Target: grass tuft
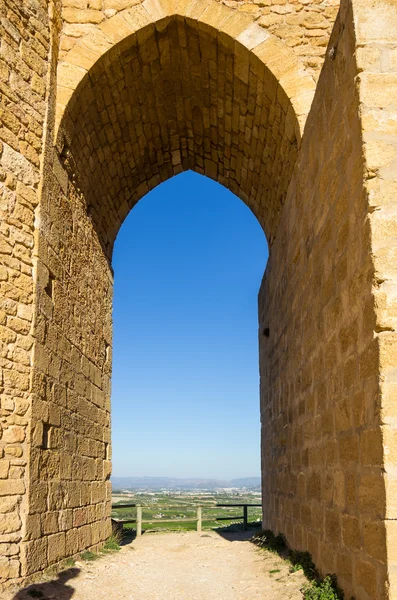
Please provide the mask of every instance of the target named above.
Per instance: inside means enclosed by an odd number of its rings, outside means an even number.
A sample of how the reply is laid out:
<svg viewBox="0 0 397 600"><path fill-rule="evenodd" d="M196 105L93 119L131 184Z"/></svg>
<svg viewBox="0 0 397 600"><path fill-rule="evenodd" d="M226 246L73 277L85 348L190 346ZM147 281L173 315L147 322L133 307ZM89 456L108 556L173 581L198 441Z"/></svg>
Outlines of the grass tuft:
<svg viewBox="0 0 397 600"><path fill-rule="evenodd" d="M113 532L106 541L103 548L103 552L112 552L119 551L121 548L122 533L123 532L119 531L117 532Z"/></svg>
<svg viewBox="0 0 397 600"><path fill-rule="evenodd" d="M318 580L314 580L302 588L304 600L343 600L343 594L337 585L336 576L334 575L327 575L324 579Z"/></svg>
<svg viewBox="0 0 397 600"><path fill-rule="evenodd" d="M278 554L290 563L290 572L294 572L302 570L309 581L302 589L303 597L304 600L344 600L344 596L337 584L337 580L335 575L331 575L321 578L314 564L310 553L291 550L288 546L285 537L281 534L275 535L271 530L265 530L255 535L251 538L253 543L261 548L269 550ZM269 572L275 572L276 570Z"/></svg>
<svg viewBox="0 0 397 600"><path fill-rule="evenodd" d="M75 560L72 558L68 558L63 561L62 566L64 568L70 568L75 566Z"/></svg>
<svg viewBox="0 0 397 600"><path fill-rule="evenodd" d="M85 561L94 561L98 559L99 557L97 554L90 551L84 551L84 552L80 554L81 559Z"/></svg>
<svg viewBox="0 0 397 600"><path fill-rule="evenodd" d="M289 554L288 558L291 564L290 569L291 572L295 572L299 570L302 570L307 578L311 580L317 577L318 575L310 553L308 552L295 551L291 550Z"/></svg>
<svg viewBox="0 0 397 600"><path fill-rule="evenodd" d="M288 548L284 534L278 534L277 536L270 530L266 530L256 534L252 538L253 543L258 546L279 554L285 553L288 549Z"/></svg>

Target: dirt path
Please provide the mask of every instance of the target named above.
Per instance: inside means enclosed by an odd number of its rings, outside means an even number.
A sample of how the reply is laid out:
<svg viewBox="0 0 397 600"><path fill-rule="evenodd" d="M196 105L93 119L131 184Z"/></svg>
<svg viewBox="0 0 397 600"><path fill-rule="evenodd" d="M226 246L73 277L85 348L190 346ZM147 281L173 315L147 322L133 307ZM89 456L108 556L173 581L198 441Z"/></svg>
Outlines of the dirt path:
<svg viewBox="0 0 397 600"><path fill-rule="evenodd" d="M300 600L302 596L300 589L304 581L302 572L290 574L286 563L271 553L260 551L242 534L234 534L224 537L214 532L203 533L187 532L183 533L147 534L124 546L121 551L92 562L80 562L66 575L75 575L71 578L39 584L26 589L11 597L15 600L29 600L33 598L64 600L233 600Z"/></svg>

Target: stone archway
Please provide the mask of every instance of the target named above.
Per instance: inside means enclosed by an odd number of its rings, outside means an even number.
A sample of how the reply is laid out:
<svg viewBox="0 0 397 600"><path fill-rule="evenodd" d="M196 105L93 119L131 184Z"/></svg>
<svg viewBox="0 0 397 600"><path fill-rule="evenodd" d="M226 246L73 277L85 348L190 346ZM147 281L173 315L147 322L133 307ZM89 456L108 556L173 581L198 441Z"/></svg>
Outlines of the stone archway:
<svg viewBox="0 0 397 600"><path fill-rule="evenodd" d="M58 99L72 92L65 108L58 104L58 124L53 171L44 183L40 213L40 239L38 245L38 310L36 315L35 382L46 389L46 408L55 410L57 420L43 415L43 394L39 392L32 403L32 432L37 443L31 449L31 474L28 504L40 520L72 518L62 531L45 530L39 539L26 542L26 568L35 570L81 550L101 543L109 535L110 487L110 401L112 273L110 266L113 243L123 220L135 203L154 186L185 169L192 169L218 180L246 202L257 216L271 241L274 237L296 159L305 115L313 95L314 83L291 52L253 23L236 19L233 11L208 2L195 19L180 14L158 19L159 3L149 25L147 21L134 32L130 23L142 25L142 6L128 11L128 35L118 15L107 22L107 35L124 35L98 58L88 71L70 61L87 63L87 48L98 45L98 31L91 33L73 48L60 67ZM277 66L280 79L267 67L264 60ZM217 28L209 24L210 19L224 23ZM300 120L288 97L293 96ZM281 86L284 74L288 93ZM40 496L44 500L38 505L34 500Z"/></svg>
<svg viewBox="0 0 397 600"><path fill-rule="evenodd" d="M269 239L273 237L296 157L304 122L313 96L315 84L292 51L250 19L243 19L232 10L213 1L199 5L181 5L174 15L168 4L148 2L120 12L76 44L59 65L56 122L57 145L62 156L73 161L72 170L83 192L103 243L110 257L113 241L122 221L135 202L154 186L182 170L190 168L219 181L247 203L259 219ZM90 180L103 191L109 187L107 217L98 205L99 191L86 188ZM105 232L98 222L106 217ZM128 140L122 137L128 131Z"/></svg>
<svg viewBox="0 0 397 600"><path fill-rule="evenodd" d="M150 188L188 167L220 181L251 207L269 239L270 258L259 297L264 526L284 533L293 548L308 549L322 572L336 572L344 590L358 599L393 597L395 448L392 394L395 384L394 291L393 200L395 169L393 74L385 75L385 58L394 40L395 9L385 0L378 0L369 10L363 1L342 3L317 86L289 45L235 11L215 2L146 2L103 17L62 54L56 82L60 20L55 2L52 14L52 35L46 13L26 4L19 14L21 24L30 10L32 24L19 44L33 88L27 91L17 60L7 82L7 135L2 148L4 201L0 253L4 255L1 288L5 298L0 332L6 344L3 383L4 434L1 442L6 458L0 486L4 534L1 563L4 580L28 576L86 548L97 548L109 534L110 484L110 403L112 274L110 264L113 240L128 211ZM15 114L30 124L19 147L12 134ZM16 97L24 111L22 116L12 108ZM379 36L371 15L385 26ZM8 34L17 43L18 35L13 24ZM42 83L47 64L49 78Z"/></svg>

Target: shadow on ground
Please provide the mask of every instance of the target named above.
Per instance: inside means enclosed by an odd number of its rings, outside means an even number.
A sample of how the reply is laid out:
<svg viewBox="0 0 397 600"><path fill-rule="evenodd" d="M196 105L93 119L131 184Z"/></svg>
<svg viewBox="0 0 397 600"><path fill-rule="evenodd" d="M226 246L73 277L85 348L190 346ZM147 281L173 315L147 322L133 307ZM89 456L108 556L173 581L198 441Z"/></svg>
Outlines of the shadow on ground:
<svg viewBox="0 0 397 600"><path fill-rule="evenodd" d="M128 545L136 539L136 530L128 529L122 529L122 531L120 541L120 546L123 546ZM146 532L142 532L143 534Z"/></svg>
<svg viewBox="0 0 397 600"><path fill-rule="evenodd" d="M208 534L212 532L216 533L225 539L231 542L236 541L245 541L250 540L254 534L261 530L261 522L256 521L248 523L248 528L245 532L241 523L235 523L228 525L221 526L208 530L203 530L201 536L202 537L208 537ZM121 538L120 545L123 546L128 545L136 539L136 530L132 529L121 529ZM142 535L154 533L177 533L175 532L186 533L182 530L162 530L148 529L146 530L142 530Z"/></svg>
<svg viewBox="0 0 397 600"><path fill-rule="evenodd" d="M244 532L242 524L238 523L234 523L227 526L222 526L212 530L213 531L225 539L231 542L238 541L247 541L251 539L254 534L261 530L261 522L253 522L248 524L248 529Z"/></svg>
<svg viewBox="0 0 397 600"><path fill-rule="evenodd" d="M74 594L75 590L72 586L67 584L68 581L78 576L81 570L77 568L71 568L59 573L56 579L44 583L32 584L17 592L17 593L12 600L30 600L34 599L43 600L69 600Z"/></svg>

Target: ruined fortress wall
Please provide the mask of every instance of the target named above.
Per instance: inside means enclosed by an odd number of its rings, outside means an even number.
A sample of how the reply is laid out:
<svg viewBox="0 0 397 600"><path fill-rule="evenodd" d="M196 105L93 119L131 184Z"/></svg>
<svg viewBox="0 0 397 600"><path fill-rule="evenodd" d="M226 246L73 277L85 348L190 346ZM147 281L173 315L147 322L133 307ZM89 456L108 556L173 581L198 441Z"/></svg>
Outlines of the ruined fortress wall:
<svg viewBox="0 0 397 600"><path fill-rule="evenodd" d="M80 195L70 181L66 188L67 178L55 153L52 168L45 179L41 198L37 264L34 372L32 389L30 468L26 533L22 546L23 574L29 575L85 549L97 550L110 534L110 364L112 275Z"/></svg>
<svg viewBox="0 0 397 600"><path fill-rule="evenodd" d="M146 191L163 180L189 167L203 173L209 169L235 189L258 185L254 175L254 163L263 168L263 178L272 177L273 166L283 164L284 170L295 160L298 122L287 122L274 79L257 67L243 84L235 74L234 49L219 43L217 54L218 85L212 85L207 74L216 72L212 61L215 31L199 31L171 18L159 35L152 29L147 29L139 44L130 39L123 49L122 61L118 53L108 54L105 62L97 64L95 74L82 82L75 103L69 109L43 176L37 246L34 373L32 387L30 470L26 535L22 544L23 574L29 575L85 549L97 549L110 533L110 390L112 274L109 264L113 242L124 215ZM227 108L211 131L207 123L214 113L203 98L201 89L223 89L228 89L220 99ZM148 76L148 67L157 68L158 44L168 45L170 55L184 65L182 73L169 62L163 66L163 79L157 75L155 86ZM270 148L284 159L262 158L267 129L259 120L275 114ZM166 105L149 112L153 124L147 125L147 113L155 97L167 98ZM245 119L249 128L261 127L262 133L250 144L246 135ZM269 223L276 220L269 197L266 219ZM191 95L199 116L192 122ZM214 128L219 131L219 143L214 154ZM241 49L242 64L247 65L248 50ZM200 55L198 47L208 48L207 55ZM142 68L131 77L132 66ZM232 114L232 93L237 115ZM190 71L200 77L189 80ZM244 128L239 132L239 122L243 119ZM181 104L178 94L187 96Z"/></svg>
<svg viewBox="0 0 397 600"><path fill-rule="evenodd" d="M34 269L35 221L40 183L40 160L43 148L44 129L47 109L46 90L50 44L50 33L47 3L43 0L38 2L2 0L0 4L0 30L1 44L0 67L0 324L0 582L20 576L20 542L24 534L27 505L26 491L28 483L30 434L32 354L33 344L32 330L34 287Z"/></svg>
<svg viewBox="0 0 397 600"><path fill-rule="evenodd" d="M396 593L395 424L396 372L395 333L396 315L395 290L396 264L395 243L396 139L396 65L395 61L397 8L386 1L370 8L360 1L351 7L345 2L332 35L328 54L319 80L279 229L280 233L273 246L259 298L264 526L285 534L292 547L310 550L322 573L335 572L346 593L360 599L394 598ZM269 328L269 337L263 335L264 328Z"/></svg>
<svg viewBox="0 0 397 600"><path fill-rule="evenodd" d="M30 575L83 550L100 546L110 532L110 394L112 274L110 264L112 244L124 217L144 193L172 175L190 167L223 183L251 207L268 236L271 256L260 295L261 385L265 524L284 533L293 547L309 549L323 572L336 571L345 590L362 600L386 598L388 581L394 586L394 405L396 357L393 353L395 319L394 200L395 104L379 90L395 85L393 2L378 0L369 8L364 0L344 1L303 135L300 139L311 101L337 8L335 0L309 0L218 3L210 0L146 0L141 4L127 0L64 0L61 7L28 1L0 4L5 30L1 43L2 118L2 189L0 235L1 337L2 341L0 503L8 529L0 534L0 578L7 580ZM377 39L371 14L387 34Z"/></svg>
<svg viewBox="0 0 397 600"><path fill-rule="evenodd" d="M368 223L371 239L371 251L374 268L373 295L376 315L375 334L379 363L379 407L383 450L383 465L385 496L384 525L386 537L386 558L390 598L397 597L397 445L397 351L397 226L397 8L397 4L392 0L370 4L360 0L354 6L354 19L356 28L358 77L361 122L363 134L363 152L365 160L364 183L369 205Z"/></svg>
<svg viewBox="0 0 397 600"><path fill-rule="evenodd" d="M309 550L323 573L336 573L347 594L362 599L383 598L386 566L385 518L385 492L382 471L383 460L378 381L378 356L372 293L373 269L370 250L369 207L363 183L362 133L359 112L359 91L356 84L357 68L354 51L355 45L351 10L345 9L338 19L330 43L333 55L327 58L319 80L280 226L281 232L273 246L260 296L260 324L270 330L269 338L261 335L261 375L263 487L265 526L284 533L292 547Z"/></svg>
<svg viewBox="0 0 397 600"><path fill-rule="evenodd" d="M106 488L102 482L108 478L110 467L100 469L92 456L109 457L109 409L106 418L89 409L89 424L80 396L78 414L61 414L63 403L76 406L77 394L85 384L85 395L96 403L104 402L97 390L91 391L83 379L98 382L98 376L79 358L79 340L88 338L93 326L91 321L84 329L80 321L78 334L68 306L83 305L82 295L71 297L67 307L60 300L54 312L54 297L58 301L63 282L62 273L73 290L79 252L88 251L83 245L84 217L77 210L74 234L79 237L75 259L69 265L64 250L70 242L68 238L72 222L67 220L57 199L57 155L53 152L56 88L56 66L58 55L60 10L56 3L26 1L21 2L0 2L1 26L0 80L1 84L0 141L1 164L0 239L0 323L1 357L0 394L0 583L18 580L84 548L93 547L109 535L109 512L99 500L106 497ZM105 330L105 322L110 322L111 307L110 303L98 329ZM103 531L83 526L94 520L103 523ZM70 337L62 341L57 328L61 324ZM110 276L107 261L100 271L105 280ZM100 424L106 421L107 435L103 434ZM72 508L76 506L82 507L79 514ZM56 237L63 222L66 226ZM68 424L72 439L67 438ZM74 486L67 483L73 476ZM96 489L89 484L96 480ZM60 267L60 253L64 262Z"/></svg>

